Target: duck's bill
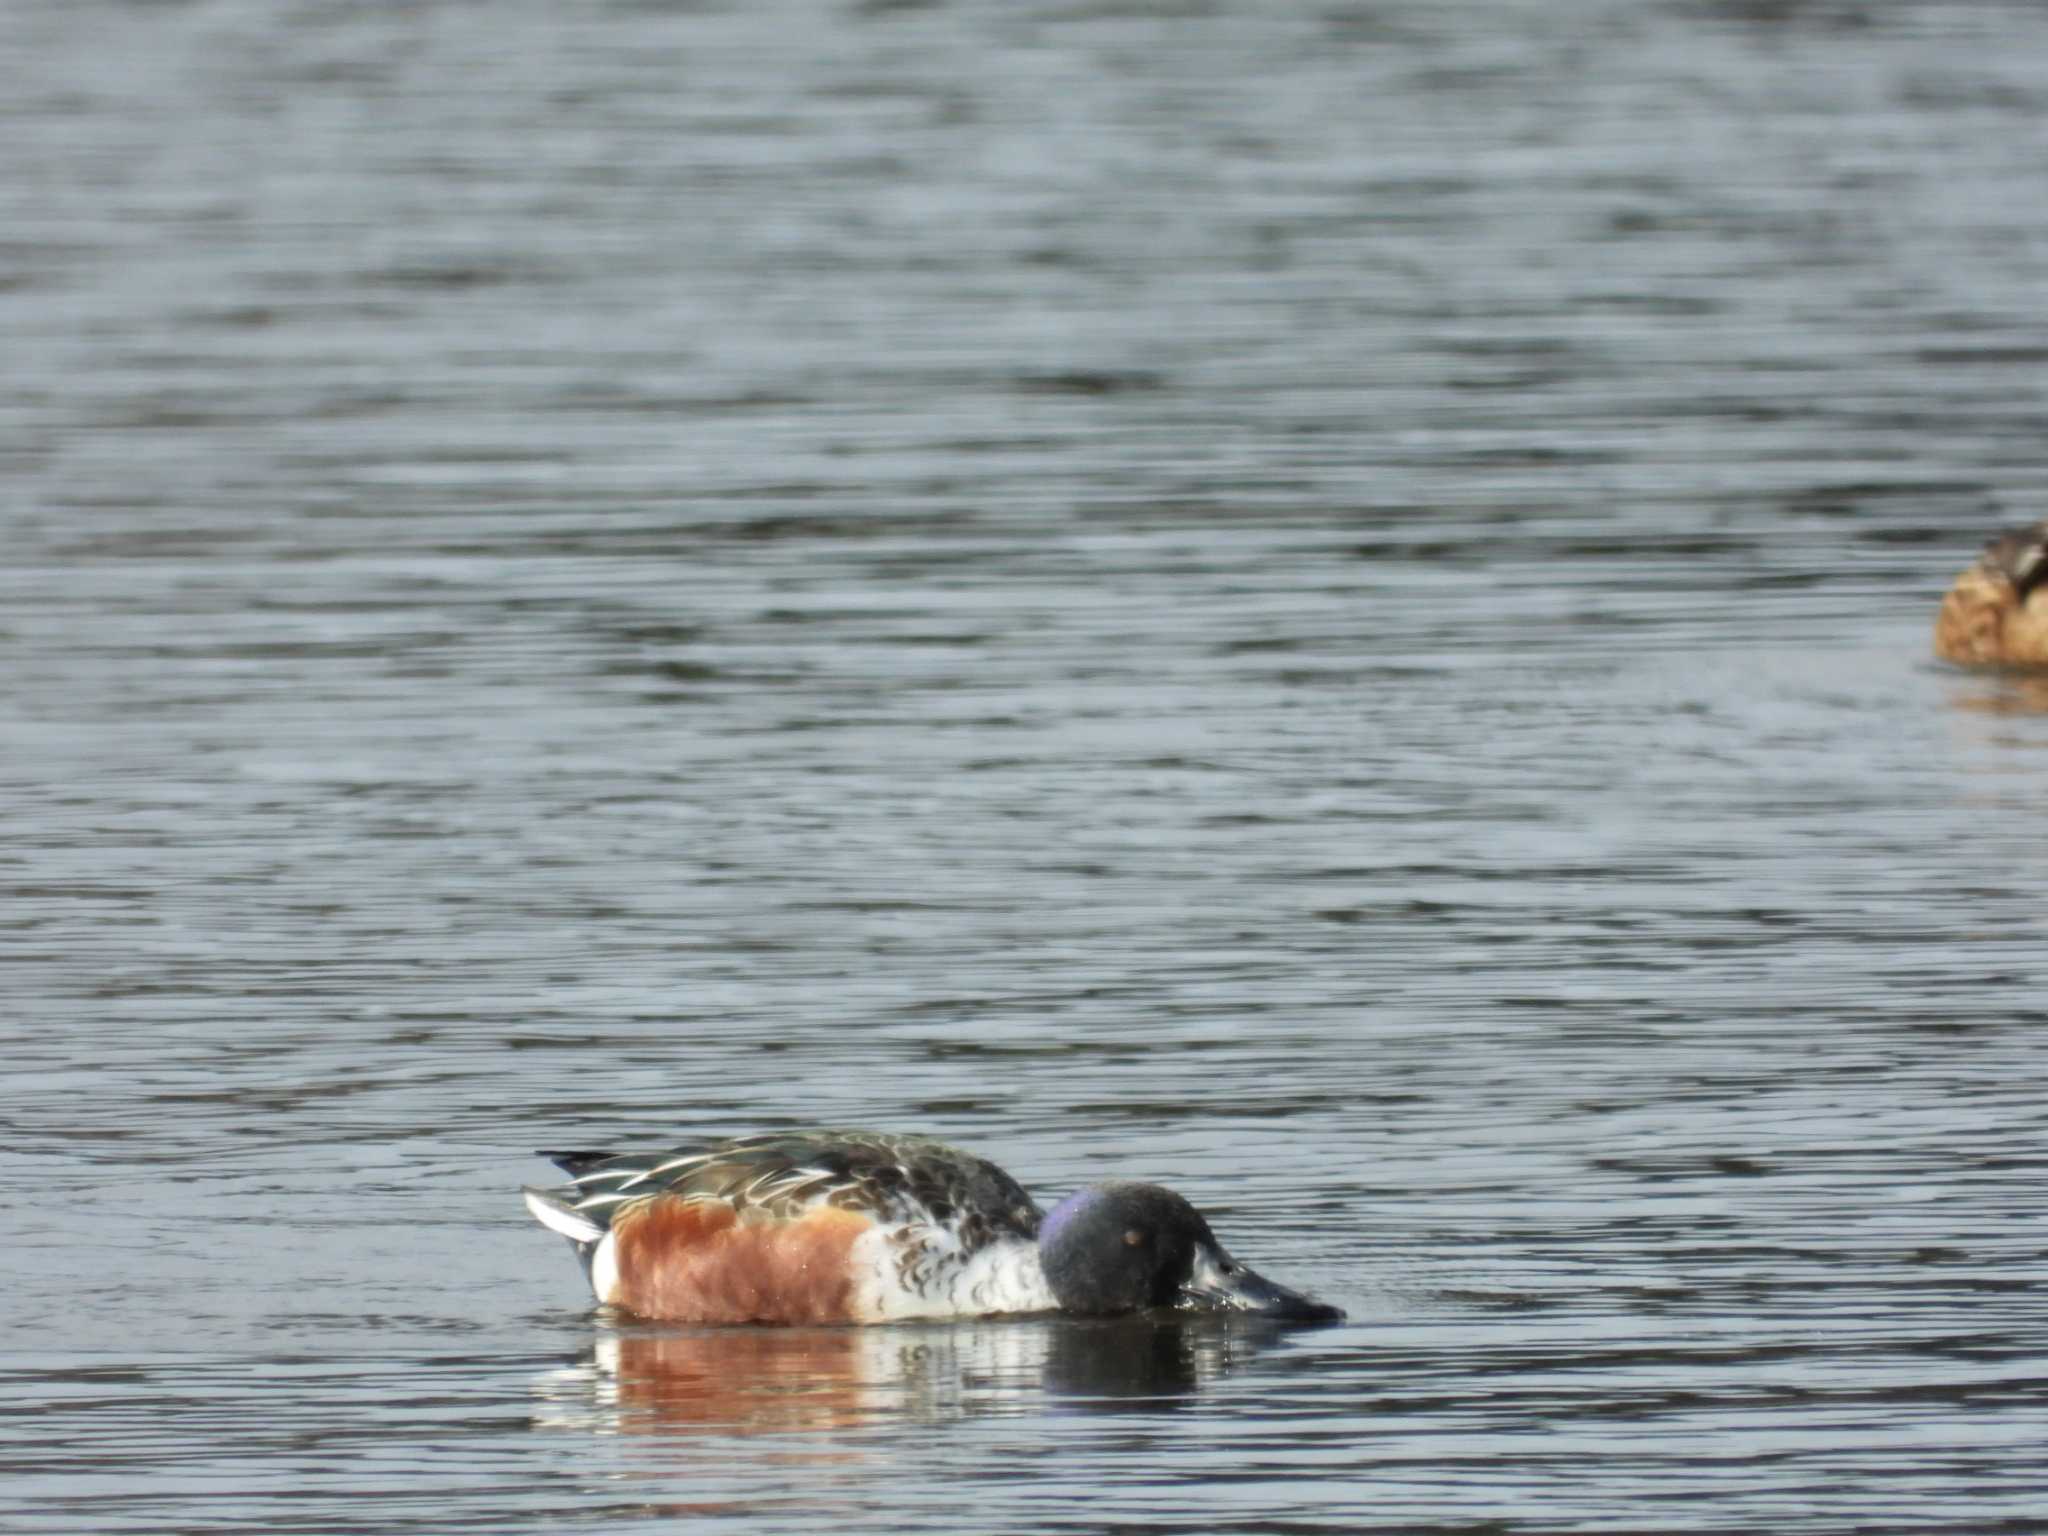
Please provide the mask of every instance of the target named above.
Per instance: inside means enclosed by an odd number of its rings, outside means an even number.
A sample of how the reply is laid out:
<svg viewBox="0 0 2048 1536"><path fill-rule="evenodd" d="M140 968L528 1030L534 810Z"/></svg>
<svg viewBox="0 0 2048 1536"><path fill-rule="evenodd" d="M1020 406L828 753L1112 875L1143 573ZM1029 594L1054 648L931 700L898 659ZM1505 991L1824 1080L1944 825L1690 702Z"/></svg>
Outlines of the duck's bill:
<svg viewBox="0 0 2048 1536"><path fill-rule="evenodd" d="M1190 1276L1180 1289L1177 1305L1190 1310L1249 1313L1284 1322L1305 1323L1335 1322L1344 1318L1342 1310L1269 1280L1220 1252L1203 1248L1198 1250Z"/></svg>

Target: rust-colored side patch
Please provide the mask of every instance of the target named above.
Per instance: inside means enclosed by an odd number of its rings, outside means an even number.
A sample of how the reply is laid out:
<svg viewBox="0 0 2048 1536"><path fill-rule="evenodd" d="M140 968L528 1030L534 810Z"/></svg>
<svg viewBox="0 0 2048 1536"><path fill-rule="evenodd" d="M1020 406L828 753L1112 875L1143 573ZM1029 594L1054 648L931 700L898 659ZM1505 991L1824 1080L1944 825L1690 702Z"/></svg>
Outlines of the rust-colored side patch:
<svg viewBox="0 0 2048 1536"><path fill-rule="evenodd" d="M822 1205L793 1221L740 1222L733 1208L721 1201L659 1196L621 1212L613 1223L618 1280L610 1299L616 1304L647 1318L691 1322L833 1323L855 1321L849 1249L873 1223L867 1215Z"/></svg>

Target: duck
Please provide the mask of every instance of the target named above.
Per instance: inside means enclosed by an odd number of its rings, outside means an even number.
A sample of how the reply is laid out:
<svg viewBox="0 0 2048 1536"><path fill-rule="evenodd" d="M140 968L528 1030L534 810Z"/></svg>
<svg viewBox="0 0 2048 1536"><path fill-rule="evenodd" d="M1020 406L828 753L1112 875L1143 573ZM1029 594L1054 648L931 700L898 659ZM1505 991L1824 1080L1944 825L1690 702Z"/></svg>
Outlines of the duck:
<svg viewBox="0 0 2048 1536"><path fill-rule="evenodd" d="M2048 588L2048 521L2001 533L1990 540L1977 560L1958 575L1945 597L1935 623L1934 648L1938 659L1969 666L2048 666L2048 596L2037 603L2034 598Z"/></svg>
<svg viewBox="0 0 2048 1536"><path fill-rule="evenodd" d="M540 1152L570 1176L562 1186L522 1188L525 1205L537 1222L571 1242L598 1303L647 1320L707 1324L860 1324L1050 1313L1099 1318L1162 1309L1253 1315L1281 1323L1332 1323L1343 1311L1262 1276L1229 1255L1188 1200L1156 1183L1116 1180L1094 1184L1042 1211L1023 1187L996 1164L930 1137L857 1130L778 1131L651 1151L556 1151Z"/></svg>

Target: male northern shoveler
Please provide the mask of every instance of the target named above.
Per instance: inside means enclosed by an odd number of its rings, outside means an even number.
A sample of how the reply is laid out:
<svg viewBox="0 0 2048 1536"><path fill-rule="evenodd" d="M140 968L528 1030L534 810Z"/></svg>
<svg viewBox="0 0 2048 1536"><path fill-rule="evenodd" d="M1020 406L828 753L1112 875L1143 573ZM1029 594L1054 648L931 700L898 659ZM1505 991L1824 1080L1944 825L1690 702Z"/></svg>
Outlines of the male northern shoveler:
<svg viewBox="0 0 2048 1536"><path fill-rule="evenodd" d="M2048 596L2036 597L2048 590L2048 521L2008 532L1991 539L1977 561L1959 575L1945 597L1935 625L1934 649L1940 659L1967 665L2048 666Z"/></svg>
<svg viewBox="0 0 2048 1536"><path fill-rule="evenodd" d="M1335 1321L1342 1311L1262 1278L1229 1256L1188 1201L1157 1185L1114 1181L1084 1189L1044 1214L1020 1185L996 1165L929 1138L855 1131L756 1134L705 1148L622 1154L585 1151L543 1153L572 1175L565 1187L523 1189L531 1214L575 1245L597 1300L652 1319L709 1323L861 1323L1051 1311L1103 1316L1158 1307L1249 1312L1294 1322Z"/></svg>

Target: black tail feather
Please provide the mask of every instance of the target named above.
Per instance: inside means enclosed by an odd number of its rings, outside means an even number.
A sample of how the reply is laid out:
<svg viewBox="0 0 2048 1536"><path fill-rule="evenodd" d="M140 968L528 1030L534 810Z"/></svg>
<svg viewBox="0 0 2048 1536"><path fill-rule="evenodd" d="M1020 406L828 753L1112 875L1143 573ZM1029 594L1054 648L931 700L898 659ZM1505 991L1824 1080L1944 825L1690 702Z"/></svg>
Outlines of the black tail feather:
<svg viewBox="0 0 2048 1536"><path fill-rule="evenodd" d="M549 1159L573 1177L578 1177L617 1155L609 1151L579 1150L539 1150L536 1155Z"/></svg>

